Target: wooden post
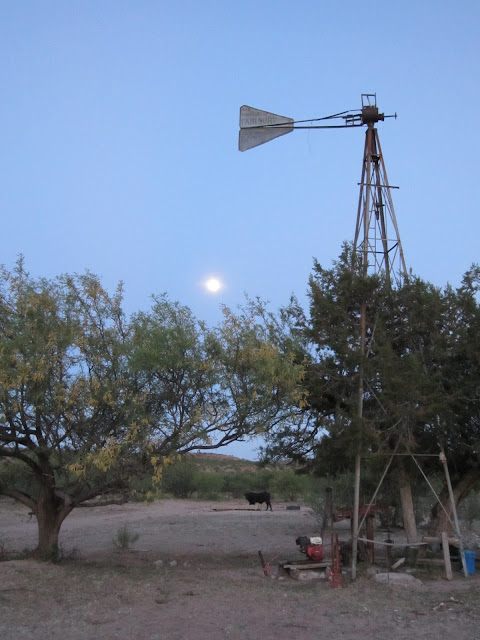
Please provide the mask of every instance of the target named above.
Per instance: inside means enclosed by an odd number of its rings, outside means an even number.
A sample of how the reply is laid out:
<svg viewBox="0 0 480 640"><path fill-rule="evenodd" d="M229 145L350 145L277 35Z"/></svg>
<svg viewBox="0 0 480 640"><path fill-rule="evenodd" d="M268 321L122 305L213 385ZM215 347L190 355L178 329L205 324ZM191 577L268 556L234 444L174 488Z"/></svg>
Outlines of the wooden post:
<svg viewBox="0 0 480 640"><path fill-rule="evenodd" d="M439 457L444 467L448 490L451 503L452 511L454 517L454 521L457 535L459 542L459 547L462 564L465 578L468 576L463 543L460 531L459 523L458 519L453 491L449 474L447 461L442 447L442 450Z"/></svg>
<svg viewBox="0 0 480 640"><path fill-rule="evenodd" d="M354 503L351 523L352 531L352 553L351 572L353 582L356 578L357 574L358 541L359 511L360 480L361 460L360 453L357 453L355 457L354 491ZM363 394L363 385L362 383L361 388Z"/></svg>
<svg viewBox="0 0 480 640"><path fill-rule="evenodd" d="M374 564L375 560L374 536L375 526L375 519L373 514L369 514L366 519L366 537L368 540L372 540L372 542L367 542L367 549L368 559L371 564Z"/></svg>
<svg viewBox="0 0 480 640"><path fill-rule="evenodd" d="M332 487L326 487L325 492L326 493L325 498L325 522L324 527L333 527L333 491Z"/></svg>
<svg viewBox="0 0 480 640"><path fill-rule="evenodd" d="M258 553L261 563L263 570L265 576L270 576L270 572L269 567L265 562L262 552L259 549Z"/></svg>
<svg viewBox="0 0 480 640"><path fill-rule="evenodd" d="M442 532L441 536L442 540L442 544L444 559L446 575L446 580L452 580L453 575L452 574L452 569L450 555L448 540L448 536L446 532Z"/></svg>

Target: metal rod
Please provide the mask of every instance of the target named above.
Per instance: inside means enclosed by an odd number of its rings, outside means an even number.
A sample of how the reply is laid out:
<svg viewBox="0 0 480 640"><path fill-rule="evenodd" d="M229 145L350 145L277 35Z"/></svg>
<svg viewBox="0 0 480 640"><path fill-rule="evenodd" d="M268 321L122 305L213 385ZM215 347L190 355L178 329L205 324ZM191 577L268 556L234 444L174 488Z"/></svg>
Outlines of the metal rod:
<svg viewBox="0 0 480 640"><path fill-rule="evenodd" d="M359 186L378 186L383 188L394 189L398 189L401 187L397 186L394 186L386 184L382 184L378 185L376 184L372 184L360 183L360 182L356 184Z"/></svg>
<svg viewBox="0 0 480 640"><path fill-rule="evenodd" d="M384 479L392 462L400 443L400 440L398 440L396 447L387 464L382 476L372 497L369 504L368 503L367 509L360 523L358 534L369 512L370 508L374 502L377 495L380 489Z"/></svg>
<svg viewBox="0 0 480 640"><path fill-rule="evenodd" d="M347 128L360 127L364 126L363 123L356 124L352 123L353 124L331 125L314 125L308 126L300 125L302 126L282 125L266 125L254 127L239 127L242 129L256 130L263 129L302 129L325 129L330 128L334 129L343 128Z"/></svg>
<svg viewBox="0 0 480 640"><path fill-rule="evenodd" d="M440 498L437 494L434 488L424 472L413 455L409 450L407 445L405 445L409 453L412 457L415 463L432 491L441 507L446 515L451 525L454 526L454 524Z"/></svg>
<svg viewBox="0 0 480 640"><path fill-rule="evenodd" d="M433 457L437 458L439 454L423 454L401 453L397 453L395 454L378 452L378 453L363 456L366 458L373 458L381 456L388 456L392 455L399 456L406 456L415 458L416 457Z"/></svg>
<svg viewBox="0 0 480 640"><path fill-rule="evenodd" d="M387 190L387 194L388 202L390 209L390 214L391 218L395 231L398 240L400 257L400 265L403 273L402 275L406 278L408 277L406 265L402 245L400 240L400 236L397 222L395 212L393 201L391 195L390 190ZM380 162L384 178L387 185L388 183L388 178L383 158L380 141L377 132L377 144L380 158Z"/></svg>
<svg viewBox="0 0 480 640"><path fill-rule="evenodd" d="M361 459L361 443L359 439L355 462L354 491L354 501L352 523L352 563L351 567L352 573L352 580L356 580L356 575L358 548L359 503L360 487ZM360 352L361 362L359 368L358 411L359 424L363 418L364 372L364 364L363 360L366 352L366 301L362 301L361 310L360 335ZM369 220L370 188L368 185L363 210L363 227L364 231L362 275L365 280L368 273L368 240ZM373 127L369 125L366 135L364 166L366 163L367 181L367 185L371 183L371 139Z"/></svg>
<svg viewBox="0 0 480 640"><path fill-rule="evenodd" d="M381 160L381 154L380 150L377 130L373 129L373 140L375 156L374 163L374 171L376 176L375 195L375 202L377 207L376 214L378 216L381 230L381 240L383 248L383 261L387 282L390 286L390 271L389 252L387 236L387 225L385 215L382 192L380 171L379 160Z"/></svg>

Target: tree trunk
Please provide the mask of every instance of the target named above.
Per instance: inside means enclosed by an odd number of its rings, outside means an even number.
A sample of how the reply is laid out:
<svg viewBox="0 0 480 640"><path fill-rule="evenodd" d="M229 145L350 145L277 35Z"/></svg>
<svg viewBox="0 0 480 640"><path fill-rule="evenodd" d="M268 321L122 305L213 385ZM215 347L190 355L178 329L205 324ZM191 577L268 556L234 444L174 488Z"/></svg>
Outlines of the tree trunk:
<svg viewBox="0 0 480 640"><path fill-rule="evenodd" d="M67 505L55 495L55 491L43 486L35 506L35 511L38 527L38 544L32 556L42 559L56 561L59 557L59 549L58 540L61 525L66 517L73 510L73 505Z"/></svg>
<svg viewBox="0 0 480 640"><path fill-rule="evenodd" d="M399 474L400 480L400 496L402 508L404 528L407 540L410 543L414 543L418 541L416 522L412 495L411 486L406 470L402 467Z"/></svg>
<svg viewBox="0 0 480 640"><path fill-rule="evenodd" d="M452 507L447 486L445 485L439 495L441 504L437 501L432 509L428 530L430 536L441 537L442 532L444 531L451 535L456 535L456 532L450 521L453 521ZM471 491L480 482L480 469L476 468L471 470L464 475L455 483L452 482L452 486L455 505L458 506L462 500L466 498Z"/></svg>

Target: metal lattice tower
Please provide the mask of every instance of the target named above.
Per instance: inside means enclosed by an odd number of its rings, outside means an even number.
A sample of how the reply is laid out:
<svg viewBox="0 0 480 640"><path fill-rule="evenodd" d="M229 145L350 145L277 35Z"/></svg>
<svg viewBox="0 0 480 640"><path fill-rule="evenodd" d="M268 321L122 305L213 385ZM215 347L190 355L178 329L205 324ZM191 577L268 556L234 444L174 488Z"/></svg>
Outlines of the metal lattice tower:
<svg viewBox="0 0 480 640"><path fill-rule="evenodd" d="M375 124L385 118L384 114L379 114L375 94L362 94L361 122L368 127L366 131L362 171L354 241L354 253L361 255L364 274L385 272L387 279L398 285L406 274L406 266L391 193L392 189L397 188L389 185L378 133Z"/></svg>

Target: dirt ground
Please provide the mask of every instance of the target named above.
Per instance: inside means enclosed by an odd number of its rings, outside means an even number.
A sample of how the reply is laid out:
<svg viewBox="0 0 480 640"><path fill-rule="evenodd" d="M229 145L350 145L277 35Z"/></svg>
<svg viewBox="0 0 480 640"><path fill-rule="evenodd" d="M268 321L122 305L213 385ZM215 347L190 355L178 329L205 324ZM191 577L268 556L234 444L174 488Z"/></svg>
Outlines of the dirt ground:
<svg viewBox="0 0 480 640"><path fill-rule="evenodd" d="M442 568L415 571L414 576L422 581L407 585L379 584L361 564L356 582L346 579L345 588L333 588L329 579L297 580L277 574L279 561L303 559L295 543L296 536L316 534L316 524L310 509L287 510L285 504L274 503L274 512L250 510L244 501L210 502L168 500L147 505L135 504L76 510L64 521L60 541L65 560L55 565L25 560L9 560L11 552L36 545L36 521L28 517L28 510L8 499L0 499L0 552L8 560L0 563L0 638L4 640L29 638L56 640L134 640L224 640L306 640L328 638L351 640L369 636L378 640L453 638L457 640L479 638L480 610L480 581L478 573L466 578L455 568L453 581L445 581ZM112 541L123 525L140 536L129 551L117 549ZM273 576L266 578L259 563L259 549L271 566ZM343 528L339 532L344 538L349 532Z"/></svg>

